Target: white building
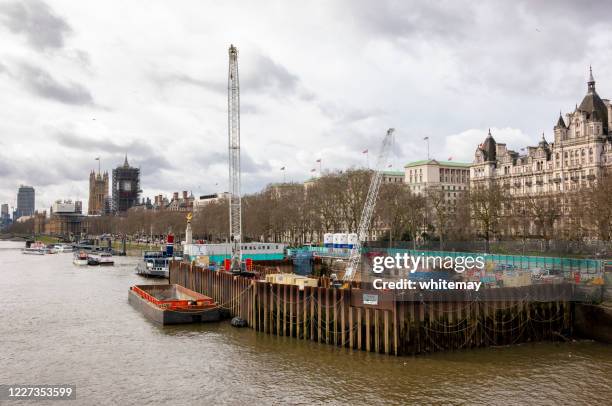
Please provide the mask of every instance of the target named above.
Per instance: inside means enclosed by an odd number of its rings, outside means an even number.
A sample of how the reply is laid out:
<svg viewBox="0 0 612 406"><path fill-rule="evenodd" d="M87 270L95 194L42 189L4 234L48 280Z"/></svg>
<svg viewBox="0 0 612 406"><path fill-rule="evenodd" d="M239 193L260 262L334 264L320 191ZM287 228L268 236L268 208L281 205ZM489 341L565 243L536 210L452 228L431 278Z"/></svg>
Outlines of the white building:
<svg viewBox="0 0 612 406"><path fill-rule="evenodd" d="M412 162L405 165L404 181L413 193L418 194L423 194L429 189L435 189L445 191L448 199L454 202L460 193L469 189L470 171L470 164L450 161L440 161L433 159Z"/></svg>
<svg viewBox="0 0 612 406"><path fill-rule="evenodd" d="M612 107L609 100L601 99L595 90L595 80L590 72L586 95L573 112L566 114L565 119L560 115L554 129L554 142L549 144L543 135L538 145L527 147L522 154L507 149L506 144L496 142L490 131L484 142L475 150L475 158L471 168L471 182L473 186L483 182L497 180L515 196L535 195L548 192L562 192L576 189L595 181L604 168L612 166L612 138L610 132L612 128Z"/></svg>
<svg viewBox="0 0 612 406"><path fill-rule="evenodd" d="M401 171L395 171L389 170L387 171L383 171L382 179L382 183L404 183L405 176L405 172Z"/></svg>
<svg viewBox="0 0 612 406"><path fill-rule="evenodd" d="M216 193L208 195L204 195L200 196L193 201L193 210L197 210L213 202L217 202L221 200L228 199L230 194L227 192L222 192L220 193Z"/></svg>

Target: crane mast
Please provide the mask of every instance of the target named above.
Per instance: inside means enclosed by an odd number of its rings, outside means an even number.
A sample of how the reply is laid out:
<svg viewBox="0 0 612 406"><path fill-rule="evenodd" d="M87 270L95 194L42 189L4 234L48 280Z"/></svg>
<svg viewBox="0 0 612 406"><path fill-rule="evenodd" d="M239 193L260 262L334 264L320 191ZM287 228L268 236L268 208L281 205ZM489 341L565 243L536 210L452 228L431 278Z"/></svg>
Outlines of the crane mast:
<svg viewBox="0 0 612 406"><path fill-rule="evenodd" d="M232 44L229 49L228 97L228 132L229 166L229 189L230 194L229 201L230 241L231 247L231 271L240 271L241 267L241 218L240 151L240 103L239 88L238 65L238 50Z"/></svg>
<svg viewBox="0 0 612 406"><path fill-rule="evenodd" d="M360 265L361 253L361 247L363 243L367 238L368 231L370 227L376 202L382 179L384 169L392 142L394 129L390 127L385 136L381 148L379 152L369 188L366 198L357 232L358 238L357 242L353 247L350 254L347 267L344 276L344 281L352 281Z"/></svg>

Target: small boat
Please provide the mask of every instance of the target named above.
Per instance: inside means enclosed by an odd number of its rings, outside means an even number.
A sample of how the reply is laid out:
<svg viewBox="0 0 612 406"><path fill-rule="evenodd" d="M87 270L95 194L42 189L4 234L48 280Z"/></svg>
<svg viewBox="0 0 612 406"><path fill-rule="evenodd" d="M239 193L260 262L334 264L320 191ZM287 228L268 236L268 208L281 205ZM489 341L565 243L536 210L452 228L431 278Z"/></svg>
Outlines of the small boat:
<svg viewBox="0 0 612 406"><path fill-rule="evenodd" d="M174 252L173 246L174 244L174 236L170 233L167 237L166 248L164 251L144 251L142 261L137 264L136 269L137 274L147 277L152 277L169 278L169 264L171 260L182 260L182 253L178 252Z"/></svg>
<svg viewBox="0 0 612 406"><path fill-rule="evenodd" d="M56 253L69 253L73 252L73 248L71 245L65 244L55 244L51 249L51 251L53 251Z"/></svg>
<svg viewBox="0 0 612 406"><path fill-rule="evenodd" d="M96 253L92 253L88 254L88 265L97 266L97 265L104 266L110 266L114 265L114 261L111 253L103 252Z"/></svg>
<svg viewBox="0 0 612 406"><path fill-rule="evenodd" d="M166 285L135 285L130 288L128 300L131 305L141 312L150 320L163 325L219 321L225 315L213 299L176 284Z"/></svg>
<svg viewBox="0 0 612 406"><path fill-rule="evenodd" d="M26 248L22 249L22 251L23 254L34 255L44 255L49 252L48 251L46 248Z"/></svg>
<svg viewBox="0 0 612 406"><path fill-rule="evenodd" d="M44 255L48 253L49 253L49 249L41 242L36 242L27 247L21 250L23 254L32 255Z"/></svg>
<svg viewBox="0 0 612 406"><path fill-rule="evenodd" d="M172 258L162 257L152 257L145 255L144 260L138 263L136 267L136 273L143 276L152 277L169 278L169 263Z"/></svg>
<svg viewBox="0 0 612 406"><path fill-rule="evenodd" d="M88 256L86 252L82 251L78 252L75 252L73 258L73 264L81 266L82 265L88 265Z"/></svg>

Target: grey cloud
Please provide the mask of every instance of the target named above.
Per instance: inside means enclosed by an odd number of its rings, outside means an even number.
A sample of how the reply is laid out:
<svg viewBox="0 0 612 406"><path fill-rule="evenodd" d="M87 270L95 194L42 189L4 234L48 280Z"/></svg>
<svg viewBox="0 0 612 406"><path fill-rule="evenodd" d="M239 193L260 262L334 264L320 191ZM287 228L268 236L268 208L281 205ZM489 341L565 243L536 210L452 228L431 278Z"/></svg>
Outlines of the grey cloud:
<svg viewBox="0 0 612 406"><path fill-rule="evenodd" d="M332 119L338 124L344 125L376 117L378 117L384 113L383 111L376 109L363 109L346 107L346 103L341 104L329 102L319 102L317 105L319 109L323 114Z"/></svg>
<svg viewBox="0 0 612 406"><path fill-rule="evenodd" d="M228 162L228 157L227 152L208 151L206 155L206 159L202 160L200 155L195 153L189 154L188 160L195 163L200 168L206 170L210 168L211 166L219 164L227 166ZM245 149L242 149L240 158L241 162L241 172L244 174L254 174L271 170L271 166L268 162L258 163L252 157Z"/></svg>
<svg viewBox="0 0 612 406"><path fill-rule="evenodd" d="M65 36L72 32L71 28L65 20L59 16L44 2L37 0L19 1L7 3L0 5L0 15L4 24L14 33L24 35L31 46L38 50L45 50L50 48L61 49L64 45Z"/></svg>
<svg viewBox="0 0 612 406"><path fill-rule="evenodd" d="M221 81L213 81L202 79L196 78L187 74L183 73L170 73L172 74L155 75L155 80L162 83L175 83L191 85L197 86L215 92L222 93L227 91L227 84Z"/></svg>
<svg viewBox="0 0 612 406"><path fill-rule="evenodd" d="M134 141L129 144L123 145L118 144L106 139L92 139L66 132L58 132L55 136L59 144L69 148L85 151L89 151L93 153L101 152L114 153L127 153L137 151L142 154L148 154L153 152L151 147L147 144L138 141Z"/></svg>
<svg viewBox="0 0 612 406"><path fill-rule="evenodd" d="M372 34L402 40L416 41L424 39L442 38L454 40L465 36L472 22L473 14L470 4L453 1L431 2L391 0L385 0L373 2L366 0L347 0L337 9L338 13L351 13L359 24L360 28L365 30Z"/></svg>
<svg viewBox="0 0 612 406"><path fill-rule="evenodd" d="M252 92L264 91L270 93L276 93L291 94L296 93L299 82L299 78L282 65L276 62L266 55L256 55L253 61L252 68L248 68L243 76L243 80L245 91Z"/></svg>
<svg viewBox="0 0 612 406"><path fill-rule="evenodd" d="M241 172L244 174L255 174L263 172L267 172L271 170L271 166L268 162L258 163L254 161L250 154L244 152L246 151L241 151Z"/></svg>
<svg viewBox="0 0 612 406"><path fill-rule="evenodd" d="M54 78L50 73L38 67L23 63L19 67L18 77L26 88L31 92L44 98L71 105L94 105L93 97L87 88L75 82L65 83L61 83Z"/></svg>
<svg viewBox="0 0 612 406"><path fill-rule="evenodd" d="M392 43L397 51L418 58L431 55L432 50L443 56L442 61L434 60L432 64L443 63L454 69L448 71L445 86L450 91L461 94L474 90L498 90L507 94L538 94L565 91L567 83L572 83L584 77L584 71L575 72L575 62L588 63L589 59L597 58L602 65L609 60L606 45L600 45L599 53L594 53L595 48L585 40L594 37L594 32L603 33L610 30L609 17L612 13L612 3L589 0L587 4L578 4L574 1L545 2L520 0L515 2L499 1L486 2L450 1L431 2L387 0L372 2L365 0L351 1L336 9L337 13L350 13L359 29L368 38L372 37ZM551 66L558 72L570 72L551 76Z"/></svg>
<svg viewBox="0 0 612 406"><path fill-rule="evenodd" d="M308 91L299 89L299 77L291 72L284 66L276 62L266 55L256 54L240 67L240 78L242 95L252 95L265 94L273 96L297 95L305 100L311 100L315 97L313 93ZM153 81L161 85L172 84L180 84L196 86L216 93L227 94L227 80L225 76L211 80L206 78L198 77L182 72L173 72L171 73L155 73L151 75Z"/></svg>
<svg viewBox="0 0 612 406"><path fill-rule="evenodd" d="M92 157L106 153L111 156L102 157L111 161L113 163L109 166L114 167L122 163L126 154L131 165L140 166L144 175L145 171L149 175L165 169L175 168L166 157L157 150L153 149L148 143L139 140L121 144L115 143L108 139L91 139L71 133L64 132L60 132L54 135L59 145L91 154Z"/></svg>

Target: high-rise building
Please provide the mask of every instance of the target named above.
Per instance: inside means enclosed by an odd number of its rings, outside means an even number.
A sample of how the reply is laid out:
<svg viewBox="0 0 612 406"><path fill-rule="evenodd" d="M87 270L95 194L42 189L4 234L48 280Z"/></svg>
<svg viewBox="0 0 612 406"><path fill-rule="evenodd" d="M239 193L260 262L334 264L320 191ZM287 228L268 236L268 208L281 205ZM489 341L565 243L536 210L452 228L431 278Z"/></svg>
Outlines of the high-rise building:
<svg viewBox="0 0 612 406"><path fill-rule="evenodd" d="M21 185L18 191L17 200L17 208L15 212L15 216L14 220L24 216L33 216L35 209L35 189L31 186L27 186Z"/></svg>
<svg viewBox="0 0 612 406"><path fill-rule="evenodd" d="M9 209L9 205L7 204L2 204L0 212L0 229L3 229L10 225L11 221L10 218Z"/></svg>
<svg viewBox="0 0 612 406"><path fill-rule="evenodd" d="M105 213L105 202L108 197L109 191L109 176L107 171L102 175L99 171L96 175L95 171L90 172L89 185L89 194L88 215L101 215Z"/></svg>
<svg viewBox="0 0 612 406"><path fill-rule="evenodd" d="M138 203L139 196L141 192L140 187L140 170L141 169L129 166L127 154L123 165L113 169L112 201L113 211L118 212L124 212Z"/></svg>

